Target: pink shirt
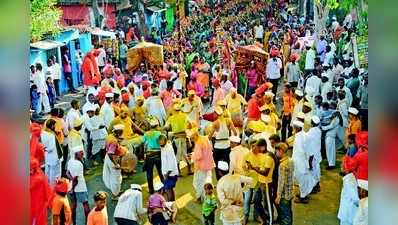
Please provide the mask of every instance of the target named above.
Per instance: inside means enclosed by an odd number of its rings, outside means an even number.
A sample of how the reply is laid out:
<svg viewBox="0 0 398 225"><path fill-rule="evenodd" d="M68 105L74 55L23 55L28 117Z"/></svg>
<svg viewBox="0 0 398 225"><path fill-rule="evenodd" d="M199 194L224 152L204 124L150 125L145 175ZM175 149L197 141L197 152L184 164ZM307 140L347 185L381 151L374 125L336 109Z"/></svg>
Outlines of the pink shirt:
<svg viewBox="0 0 398 225"><path fill-rule="evenodd" d="M195 146L193 150L192 157L195 167L195 169L208 171L213 169L215 167L215 163L213 157L212 147L207 136L199 136L198 140L195 142Z"/></svg>
<svg viewBox="0 0 398 225"><path fill-rule="evenodd" d="M151 195L148 200L148 204L150 209L160 208L164 208L165 206L165 200L163 196L157 193L155 193Z"/></svg>
<svg viewBox="0 0 398 225"><path fill-rule="evenodd" d="M224 94L224 90L220 87L218 87L214 92L213 98L212 105L213 106L215 107L218 101L222 100L222 98L223 100L225 96Z"/></svg>
<svg viewBox="0 0 398 225"><path fill-rule="evenodd" d="M257 85L257 73L255 69L249 69L247 73L248 85L250 87L256 87Z"/></svg>
<svg viewBox="0 0 398 225"><path fill-rule="evenodd" d="M171 89L169 92L166 88L166 90L161 91L159 96L162 100L164 106L167 111L171 106L172 106L173 98L177 97L181 97L181 93L174 89Z"/></svg>

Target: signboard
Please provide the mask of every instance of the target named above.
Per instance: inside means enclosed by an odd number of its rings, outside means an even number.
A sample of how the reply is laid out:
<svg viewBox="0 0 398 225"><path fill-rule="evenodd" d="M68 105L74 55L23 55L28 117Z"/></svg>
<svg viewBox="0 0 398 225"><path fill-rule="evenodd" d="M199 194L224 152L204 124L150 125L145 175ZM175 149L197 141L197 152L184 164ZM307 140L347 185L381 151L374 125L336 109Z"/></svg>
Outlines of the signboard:
<svg viewBox="0 0 398 225"><path fill-rule="evenodd" d="M368 37L366 36L358 36L356 39L357 48L357 52L359 67L362 68L367 68L368 66Z"/></svg>

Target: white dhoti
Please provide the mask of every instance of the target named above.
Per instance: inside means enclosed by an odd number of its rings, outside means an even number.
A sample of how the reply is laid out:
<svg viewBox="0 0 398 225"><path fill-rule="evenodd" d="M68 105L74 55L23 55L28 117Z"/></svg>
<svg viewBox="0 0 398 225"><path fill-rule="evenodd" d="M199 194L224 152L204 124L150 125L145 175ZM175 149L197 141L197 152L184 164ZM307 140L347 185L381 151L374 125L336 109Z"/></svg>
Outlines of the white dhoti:
<svg viewBox="0 0 398 225"><path fill-rule="evenodd" d="M53 165L46 164L45 167L45 173L48 178L49 183L51 186L55 185L56 179L61 177L61 161L59 161Z"/></svg>
<svg viewBox="0 0 398 225"><path fill-rule="evenodd" d="M121 188L122 178L121 171L120 169L116 169L114 168L114 164L110 159L108 155L105 156L105 157L103 169L103 181L106 187L111 190L112 194L116 196L117 195L119 194Z"/></svg>
<svg viewBox="0 0 398 225"><path fill-rule="evenodd" d="M39 107L37 111L37 113L43 112L42 111L42 105L44 109L44 113L49 113L51 109L48 96L47 97L47 93L40 93L39 100Z"/></svg>
<svg viewBox="0 0 398 225"><path fill-rule="evenodd" d="M96 155L98 153L103 149L105 149L105 139L98 139L96 140L92 140L92 155Z"/></svg>
<svg viewBox="0 0 398 225"><path fill-rule="evenodd" d="M312 176L314 177L315 183L316 183L320 182L321 172L321 165L320 167L321 160L318 160L314 158L313 162L312 160L312 165L313 169L311 171Z"/></svg>
<svg viewBox="0 0 398 225"><path fill-rule="evenodd" d="M205 195L204 186L207 183L212 183L212 175L211 170L207 171L200 170L196 170L194 173L193 182L193 186L195 190L196 194L196 198L201 198L203 199Z"/></svg>
<svg viewBox="0 0 398 225"><path fill-rule="evenodd" d="M316 182L313 176L308 169L307 171L303 173L295 172L295 178L298 183L300 191L300 198L304 198L311 193L312 190L316 183Z"/></svg>
<svg viewBox="0 0 398 225"><path fill-rule="evenodd" d="M330 136L326 135L325 144L326 150L326 154L329 166L335 166L336 158L336 149L335 140L336 140L335 136Z"/></svg>
<svg viewBox="0 0 398 225"><path fill-rule="evenodd" d="M187 154L187 150L186 139L185 137L176 137L174 140L174 144L176 145L177 155L176 153L176 158L178 163L183 160L186 161Z"/></svg>

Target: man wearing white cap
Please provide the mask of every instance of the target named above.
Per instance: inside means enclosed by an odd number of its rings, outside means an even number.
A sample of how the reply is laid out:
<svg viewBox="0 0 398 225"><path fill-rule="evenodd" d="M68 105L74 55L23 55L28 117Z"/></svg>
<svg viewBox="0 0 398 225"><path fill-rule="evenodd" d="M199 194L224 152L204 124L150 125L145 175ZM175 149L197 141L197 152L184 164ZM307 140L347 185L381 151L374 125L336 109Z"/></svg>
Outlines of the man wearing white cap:
<svg viewBox="0 0 398 225"><path fill-rule="evenodd" d="M231 134L231 130L234 135L238 135L238 132L234 126L232 120L228 117L224 117L224 110L219 106L215 107L215 111L218 116L217 120L213 122L211 132L209 133L209 137L212 138L214 137L214 150L213 154L214 156L214 160L216 164L221 160L225 161L230 162L229 155L231 150L229 138ZM218 169L216 169L216 175L217 179L221 179L220 173L218 173Z"/></svg>
<svg viewBox="0 0 398 225"><path fill-rule="evenodd" d="M346 132L346 136L350 135L351 134L356 134L362 130L362 125L361 121L358 116L359 111L355 108L351 107L348 109L348 113L349 121L348 126Z"/></svg>
<svg viewBox="0 0 398 225"><path fill-rule="evenodd" d="M326 132L325 137L325 144L326 154L328 162L328 169L332 169L335 167L336 157L336 139L339 126L339 119L337 114L338 112L334 111L336 112L332 113L331 120L329 124L327 125L322 125L321 127L322 131Z"/></svg>
<svg viewBox="0 0 398 225"><path fill-rule="evenodd" d="M319 192L320 190L320 181L321 171L320 164L322 160L321 151L321 138L322 132L320 128L319 127L320 121L319 117L315 116L312 116L311 120L311 124L312 126L307 133L307 138L305 144L306 148L311 156L310 157L310 171L314 178L316 182L316 184L313 190L315 192Z"/></svg>
<svg viewBox="0 0 398 225"><path fill-rule="evenodd" d="M231 118L234 123L235 126L239 125L243 125L243 107L247 105L247 103L243 96L238 93L237 92L236 88L230 88L230 93L226 96L227 108L230 114L231 114Z"/></svg>
<svg viewBox="0 0 398 225"><path fill-rule="evenodd" d="M121 138L124 128L125 128L123 124L118 124L113 126L112 134L111 132L106 139L106 153L104 161L102 178L104 183L106 187L110 189L112 193L112 199L116 200L121 188L122 178L121 172L120 163L118 159L118 155L120 155L120 151L124 149L120 144L122 137Z"/></svg>
<svg viewBox="0 0 398 225"><path fill-rule="evenodd" d="M306 73L312 72L313 71L315 67L315 63L316 53L314 49L312 49L310 44L308 43L306 43L306 50L305 65L305 69Z"/></svg>
<svg viewBox="0 0 398 225"><path fill-rule="evenodd" d="M244 173L243 166L245 163L244 158L245 160L245 155L249 153L249 149L241 145L241 138L238 136L230 136L229 138L231 146L231 151L229 156L230 160L229 171L232 174L238 174L243 175Z"/></svg>
<svg viewBox="0 0 398 225"><path fill-rule="evenodd" d="M345 143L345 133L348 126L348 119L349 115L348 111L349 107L348 105L348 101L345 97L345 91L343 90L339 90L337 94L338 96L337 110L338 110L341 116L342 120L342 124L339 124L337 134L338 139L339 139L344 146Z"/></svg>
<svg viewBox="0 0 398 225"><path fill-rule="evenodd" d="M68 126L69 131L71 131L74 127L74 121L77 119L81 119L82 116L80 112L80 103L78 100L74 99L75 100L72 100L70 104L71 104L71 108L68 112L66 116L66 122Z"/></svg>
<svg viewBox="0 0 398 225"><path fill-rule="evenodd" d="M82 108L83 116L86 116L87 110L89 108L95 107L99 106L96 101L97 100L96 98L97 94L97 90L93 89L89 89L89 90L86 97L86 102L83 106Z"/></svg>
<svg viewBox="0 0 398 225"><path fill-rule="evenodd" d="M161 98L159 96L159 91L156 87L155 89L153 89L150 97L145 101L144 106L147 110L147 116L153 116L157 118L162 126L163 126L166 120L167 116L166 111Z"/></svg>
<svg viewBox="0 0 398 225"><path fill-rule="evenodd" d="M198 131L197 127L187 130L187 135L192 143L194 143L193 153L191 158L193 162L194 166L194 170L193 185L196 193L196 197L197 201L201 201L205 196L204 185L207 183L211 183L212 179L212 170L215 166L213 155L213 149L207 136L201 136Z"/></svg>
<svg viewBox="0 0 398 225"><path fill-rule="evenodd" d="M228 163L224 161L219 161L217 166L220 171L225 174L217 183L217 195L221 204L220 205L220 218L224 225L241 225L243 217L243 191L242 184L251 184L253 180L249 177L236 174L228 173Z"/></svg>
<svg viewBox="0 0 398 225"><path fill-rule="evenodd" d="M68 138L67 140L68 144L68 148L71 149L74 147L79 146L83 146L83 139L81 133L81 131L83 124L82 120L80 118L76 118L74 121L73 127L68 134ZM71 155L71 153L69 157L73 156ZM85 154L83 155L86 155L86 151Z"/></svg>
<svg viewBox="0 0 398 225"><path fill-rule="evenodd" d="M127 190L120 196L114 211L114 217L117 225L137 225L140 220L144 218L144 215L147 211L147 209L143 207L143 202L142 189L140 185L136 184L131 184L131 188Z"/></svg>
<svg viewBox="0 0 398 225"><path fill-rule="evenodd" d="M358 210L359 197L358 192L358 183L354 175L355 174L349 173L343 177L343 185L341 193L340 204L339 210L337 216L340 221L340 225L352 225L354 220L354 218Z"/></svg>
<svg viewBox="0 0 398 225"><path fill-rule="evenodd" d="M72 204L71 208L72 210L72 216L73 224L76 224L76 213L77 203L82 203L83 205L85 215L87 220L88 212L89 214L90 210L88 202L88 195L87 188L84 176L83 165L81 161L83 160L83 152L84 146L76 146L71 149L70 148L72 157L68 162L67 167L67 174L68 178L72 181L71 200Z"/></svg>
<svg viewBox="0 0 398 225"><path fill-rule="evenodd" d="M108 130L112 121L115 117L115 113L111 105L113 101L113 98L114 94L112 93L106 93L105 96L105 101L101 107L101 108L100 112L104 119L105 125Z"/></svg>
<svg viewBox="0 0 398 225"><path fill-rule="evenodd" d="M305 146L306 142L307 136L303 130L304 123L299 121L293 121L293 125L295 132L295 137L294 141L292 159L294 163L294 174L295 178L298 182L299 187L300 191L299 196L295 201L297 203L308 203L308 196L311 192L315 184L315 180L310 171L309 161L310 157L306 150L309 146Z"/></svg>
<svg viewBox="0 0 398 225"><path fill-rule="evenodd" d="M151 117L148 119L151 127L150 130L145 132L143 138L143 142L145 146L145 160L143 170L146 171L146 175L148 184L148 189L151 194L154 192L153 179L153 171L154 167L156 167L158 175L163 183L164 179L161 169L161 151L159 143L159 137L161 136L161 132L156 128L159 126L159 122L156 117Z"/></svg>
<svg viewBox="0 0 398 225"><path fill-rule="evenodd" d="M86 118L85 124L85 128L89 131L91 144L91 154L93 158L93 163L94 165L98 165L98 161L102 161L103 155L99 154L101 150L105 150L105 140L108 134L106 129L105 123L102 116L99 115L99 110L100 112L99 106L98 108L93 108L88 111L89 118ZM91 111L94 109L94 115L91 115Z"/></svg>
<svg viewBox="0 0 398 225"><path fill-rule="evenodd" d="M183 159L187 164L188 166L188 174L190 175L192 174L191 167L190 163L187 156L187 146L186 142L187 138L186 135L186 131L188 124L189 123L187 114L181 111L181 104L179 103L174 103L173 106L175 113L168 118L164 127L165 131L171 131L173 140L176 147L176 151L177 151L176 155L178 166ZM179 165L178 168L180 170Z"/></svg>

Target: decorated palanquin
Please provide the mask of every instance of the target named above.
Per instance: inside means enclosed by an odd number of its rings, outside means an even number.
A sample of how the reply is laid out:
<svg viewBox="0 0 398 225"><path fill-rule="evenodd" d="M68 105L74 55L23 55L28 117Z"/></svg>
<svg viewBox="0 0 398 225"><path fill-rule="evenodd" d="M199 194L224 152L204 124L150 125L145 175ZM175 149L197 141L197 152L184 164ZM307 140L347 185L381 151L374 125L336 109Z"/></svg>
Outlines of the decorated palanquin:
<svg viewBox="0 0 398 225"><path fill-rule="evenodd" d="M235 67L237 74L242 73L246 71L250 66L251 65L251 61L254 61L258 73L262 75L258 77L264 77L266 69L267 60L269 56L270 55L261 48L255 45L249 45L247 46L240 46L237 48L236 55L236 63Z"/></svg>
<svg viewBox="0 0 398 225"><path fill-rule="evenodd" d="M148 42L142 41L132 48L131 47L128 51L127 59L128 69L129 71L133 71L138 68L140 63L144 61L152 65L163 65L164 60L163 55L163 46Z"/></svg>

